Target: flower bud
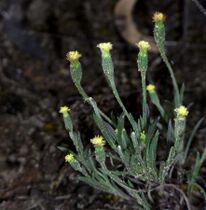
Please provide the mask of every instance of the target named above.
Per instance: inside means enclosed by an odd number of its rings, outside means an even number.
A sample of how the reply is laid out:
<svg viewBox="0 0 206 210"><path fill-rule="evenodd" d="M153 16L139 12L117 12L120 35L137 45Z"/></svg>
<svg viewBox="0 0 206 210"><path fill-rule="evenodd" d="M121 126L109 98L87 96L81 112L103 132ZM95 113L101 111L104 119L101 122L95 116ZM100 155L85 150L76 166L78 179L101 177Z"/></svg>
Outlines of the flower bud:
<svg viewBox="0 0 206 210"><path fill-rule="evenodd" d="M81 81L82 75L81 65L79 61L79 59L81 56L81 54L77 51L71 51L66 54L67 59L70 63L70 71L72 79L76 86L79 86Z"/></svg>
<svg viewBox="0 0 206 210"><path fill-rule="evenodd" d="M95 152L96 160L102 165L104 165L105 159L106 157L104 149L105 141L104 141L102 136L95 136L92 140L91 138L91 143L93 144L95 148Z"/></svg>
<svg viewBox="0 0 206 210"><path fill-rule="evenodd" d="M140 134L140 141L143 143L147 142L146 141L146 136L145 131L142 131Z"/></svg>
<svg viewBox="0 0 206 210"><path fill-rule="evenodd" d="M144 53L148 53L147 52L151 47L149 43L145 41L140 41L137 45L140 51L140 52Z"/></svg>
<svg viewBox="0 0 206 210"><path fill-rule="evenodd" d="M111 54L110 52L112 48L112 44L109 42L105 43L101 43L96 46L101 50L102 63L102 67L107 80L108 80L110 87L114 82L114 68Z"/></svg>
<svg viewBox="0 0 206 210"><path fill-rule="evenodd" d="M155 86L151 84L147 85L147 88L146 88L149 93L151 93L155 91Z"/></svg>
<svg viewBox="0 0 206 210"><path fill-rule="evenodd" d="M142 72L146 72L146 71L148 67L148 51L150 48L150 44L148 42L144 41L140 41L137 45L139 47L138 60L137 59L138 66L138 70Z"/></svg>
<svg viewBox="0 0 206 210"><path fill-rule="evenodd" d="M188 117L186 116L190 113L189 112L185 106L181 105L180 107L175 109L175 111L178 119L179 118L183 118Z"/></svg>
<svg viewBox="0 0 206 210"><path fill-rule="evenodd" d="M112 49L112 44L109 42L105 43L100 43L97 45L98 49L99 47L104 57L107 57Z"/></svg>
<svg viewBox="0 0 206 210"><path fill-rule="evenodd" d="M167 57L165 47L165 23L164 25L165 18L164 14L159 12L156 12L153 17L154 25L154 38L158 48L160 52L160 54L164 62L168 69L172 80L174 91L174 95L175 107L178 107L181 103L181 98L179 89L174 73L171 65Z"/></svg>
<svg viewBox="0 0 206 210"><path fill-rule="evenodd" d="M164 110L162 106L161 105L159 98L155 89L156 89L155 85L151 84L147 85L147 88L146 88L149 93L150 97L150 98L152 102L157 108L161 114L162 117L164 117Z"/></svg>
<svg viewBox="0 0 206 210"><path fill-rule="evenodd" d="M75 63L80 60L79 59L81 56L81 54L77 51L71 51L67 53L66 56L67 60L71 63Z"/></svg>
<svg viewBox="0 0 206 210"><path fill-rule="evenodd" d="M155 24L159 24L164 22L166 17L165 16L163 13L159 12L155 12L153 16L153 22L154 20Z"/></svg>
<svg viewBox="0 0 206 210"><path fill-rule="evenodd" d="M180 106L174 110L176 112L175 125L174 129L175 139L175 145L174 143L175 148L178 153L182 153L183 152L184 144L184 138L186 122L186 118L189 113L189 112L185 106L182 105Z"/></svg>
<svg viewBox="0 0 206 210"><path fill-rule="evenodd" d="M63 106L61 107L60 108L59 113L61 113L64 117L68 116L68 114L70 110L67 106Z"/></svg>
<svg viewBox="0 0 206 210"><path fill-rule="evenodd" d="M70 153L69 155L68 153L65 157L65 162L71 163L71 162L75 161L74 156L74 155Z"/></svg>
<svg viewBox="0 0 206 210"><path fill-rule="evenodd" d="M70 109L66 106L62 106L59 111L59 113L61 113L63 115L64 123L66 130L69 131L73 130L73 127L72 120L69 114Z"/></svg>
<svg viewBox="0 0 206 210"><path fill-rule="evenodd" d="M93 144L95 148L98 147L103 147L105 144L105 142L102 136L96 136L92 139L91 140L92 145Z"/></svg>
<svg viewBox="0 0 206 210"><path fill-rule="evenodd" d="M86 174L86 172L84 168L82 168L78 160L75 159L73 154L71 153L70 153L66 155L65 158L65 162L69 163L73 169L80 172L84 174Z"/></svg>
<svg viewBox="0 0 206 210"><path fill-rule="evenodd" d="M159 49L161 54L164 54L165 52L165 28L164 24L165 18L164 14L159 12L155 12L153 16L153 20L155 24L154 29L154 38L157 45Z"/></svg>

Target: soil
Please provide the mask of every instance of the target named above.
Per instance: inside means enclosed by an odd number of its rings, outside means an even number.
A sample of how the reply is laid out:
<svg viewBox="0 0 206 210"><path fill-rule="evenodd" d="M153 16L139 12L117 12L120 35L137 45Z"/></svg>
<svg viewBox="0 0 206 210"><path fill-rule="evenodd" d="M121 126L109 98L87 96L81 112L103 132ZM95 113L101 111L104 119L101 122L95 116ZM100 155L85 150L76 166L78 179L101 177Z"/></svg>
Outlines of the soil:
<svg viewBox="0 0 206 210"><path fill-rule="evenodd" d="M48 1L40 0L0 0L0 16L0 92L0 210L99 210L108 209L130 210L135 208L135 204L100 192L82 183L77 182L75 178L77 174L64 162L64 154L57 149L58 145L65 143L72 147L64 128L61 117L58 112L60 106L65 104L70 107L76 128L80 130L85 139L89 139L96 130L92 119L90 107L82 101L71 80L68 69L68 64L65 60L66 51L77 49L83 54L83 85L88 94L95 98L104 112L109 114L113 109L118 114L121 110L117 105L106 83L101 70L99 53L96 47L97 43L104 41L111 41L114 45L113 55L116 69L116 81L120 94L128 109L134 114L138 114L140 110L140 92L140 83L139 76L136 66L136 48L127 43L121 36L121 31L116 29L113 11L117 1L77 0L52 0ZM193 2L188 0L169 0L162 2L157 0L145 1L139 0L135 6L133 15L139 29L144 35L151 35L152 29L151 17L154 11L159 10L164 11L167 15L167 49L179 84L184 82L186 86L185 104L193 103L188 121L188 131L194 126L198 119L206 115L206 32L205 17ZM149 81L154 81L162 98L170 101L171 91L171 84L168 74L157 53L150 53ZM193 143L192 150L188 164L193 163L196 151L201 153L206 145L205 137L206 131L204 123ZM154 205L154 209L185 209L187 208L178 204L179 200L171 199L173 195L168 191L167 199L161 199ZM198 193L194 198L193 209L206 209L206 203ZM206 167L205 163L200 173L205 187ZM206 7L204 0L200 4ZM87 145L88 140L84 140Z"/></svg>

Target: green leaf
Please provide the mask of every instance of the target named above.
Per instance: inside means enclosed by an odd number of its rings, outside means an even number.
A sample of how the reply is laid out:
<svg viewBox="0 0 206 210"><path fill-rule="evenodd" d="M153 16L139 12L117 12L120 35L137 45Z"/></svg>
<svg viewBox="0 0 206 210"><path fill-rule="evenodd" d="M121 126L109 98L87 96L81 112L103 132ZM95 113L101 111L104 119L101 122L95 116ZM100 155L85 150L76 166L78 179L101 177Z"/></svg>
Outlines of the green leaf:
<svg viewBox="0 0 206 210"><path fill-rule="evenodd" d="M203 194L205 201L206 199L206 193L205 189L198 184L196 183L189 183L188 187L189 185L189 191L191 192L194 186L195 187L198 189L199 189L199 191Z"/></svg>
<svg viewBox="0 0 206 210"><path fill-rule="evenodd" d="M98 115L94 114L93 116L96 124L103 135L105 139L110 146L111 148L115 150L116 148L116 147L114 142L116 141L113 141L113 137L108 130L103 121Z"/></svg>
<svg viewBox="0 0 206 210"><path fill-rule="evenodd" d="M58 149L63 152L68 153L69 149L65 146L61 145L63 146L57 146L57 150Z"/></svg>
<svg viewBox="0 0 206 210"><path fill-rule="evenodd" d="M172 126L172 122L170 119L168 123L167 137L167 141L169 145L172 145L170 144L174 142L174 131Z"/></svg>
<svg viewBox="0 0 206 210"><path fill-rule="evenodd" d="M97 181L94 179L87 177L79 176L81 177L78 177L79 180L84 182L93 187L96 189L109 193L111 193L110 187L109 189L108 186L102 183Z"/></svg>
<svg viewBox="0 0 206 210"><path fill-rule="evenodd" d="M72 131L69 132L70 137L72 140L77 152L82 155L83 153L83 145L81 139L80 134L78 131L77 133Z"/></svg>
<svg viewBox="0 0 206 210"><path fill-rule="evenodd" d="M205 118L201 118L196 124L194 128L193 129L188 141L187 142L186 148L184 152L183 164L184 162L185 164L186 159L188 155L189 151L192 141L193 140L195 135L197 132L197 131L201 125L204 119Z"/></svg>
<svg viewBox="0 0 206 210"><path fill-rule="evenodd" d="M180 90L180 104L183 104L184 94L185 90L185 86L183 82L181 89Z"/></svg>
<svg viewBox="0 0 206 210"><path fill-rule="evenodd" d="M149 151L150 167L154 169L156 169L156 160L157 148L159 136L159 131L157 131L154 137L151 142L149 150Z"/></svg>
<svg viewBox="0 0 206 210"><path fill-rule="evenodd" d="M149 92L150 98L153 104L156 106L160 113L162 117L164 117L164 113L165 113L164 109L160 103L160 101L156 91L151 91L153 92Z"/></svg>

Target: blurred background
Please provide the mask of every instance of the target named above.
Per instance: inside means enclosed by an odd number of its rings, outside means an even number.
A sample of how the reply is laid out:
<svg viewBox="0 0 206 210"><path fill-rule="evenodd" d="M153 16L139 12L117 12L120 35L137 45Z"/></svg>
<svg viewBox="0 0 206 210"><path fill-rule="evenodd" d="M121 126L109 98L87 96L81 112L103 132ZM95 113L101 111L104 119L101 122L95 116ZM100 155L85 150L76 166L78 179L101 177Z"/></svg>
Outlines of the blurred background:
<svg viewBox="0 0 206 210"><path fill-rule="evenodd" d="M100 193L92 188L75 180L76 173L64 163L64 154L57 149L58 145L65 143L71 146L58 111L61 105L66 105L70 107L76 128L82 132L86 145L96 129L93 123L90 107L81 99L71 80L69 72L69 66L65 59L66 52L70 50L78 50L82 53L83 77L83 85L90 96L94 97L104 112L109 113L113 110L116 114L121 112L115 101L102 73L99 52L96 46L99 42L110 41L115 46L112 52L115 66L116 83L122 98L129 110L136 115L140 112L140 82L136 64L137 50L134 43L142 39L151 39L153 24L151 20L152 14L156 11L164 12L167 17L167 50L173 66L179 84L185 83L186 87L185 105L194 101L189 120L189 128L191 128L199 118L205 115L206 109L206 21L206 0L169 0L165 1L155 0L104 0L100 1L94 0L0 0L0 7L0 210L39 210L118 209L131 209L129 202ZM150 63L148 81L155 83L162 99L171 101L171 84L168 73L154 46L150 55ZM193 152L202 151L206 144L205 137L206 131L203 125L194 143ZM201 172L206 176L206 166Z"/></svg>

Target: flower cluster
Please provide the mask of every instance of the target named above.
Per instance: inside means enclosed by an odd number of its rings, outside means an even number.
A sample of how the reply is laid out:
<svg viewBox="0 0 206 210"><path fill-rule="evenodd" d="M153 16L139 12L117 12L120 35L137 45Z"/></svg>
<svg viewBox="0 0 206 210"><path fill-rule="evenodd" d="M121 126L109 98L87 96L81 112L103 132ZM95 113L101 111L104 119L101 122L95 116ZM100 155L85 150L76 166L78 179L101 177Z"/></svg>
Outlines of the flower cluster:
<svg viewBox="0 0 206 210"><path fill-rule="evenodd" d="M65 162L71 163L72 162L75 160L74 157L74 155L70 153L71 154L67 154L65 157Z"/></svg>
<svg viewBox="0 0 206 210"><path fill-rule="evenodd" d="M185 106L181 105L181 106L175 109L176 114L178 118L183 118L188 117L186 116L190 113L189 112Z"/></svg>
<svg viewBox="0 0 206 210"><path fill-rule="evenodd" d="M63 116L67 116L70 110L67 106L64 106L60 107L59 114L60 112Z"/></svg>
<svg viewBox="0 0 206 210"><path fill-rule="evenodd" d="M77 51L71 51L69 52L68 52L66 56L67 60L71 62L71 63L75 63L75 62L79 61L79 60L81 56L81 54Z"/></svg>
<svg viewBox="0 0 206 210"><path fill-rule="evenodd" d="M91 138L91 142L94 146L95 147L103 147L105 144L105 142L102 136L95 136L92 140Z"/></svg>
<svg viewBox="0 0 206 210"><path fill-rule="evenodd" d="M148 51L151 47L149 43L149 42L144 41L140 41L137 45L139 47L140 51L141 51L145 52Z"/></svg>
<svg viewBox="0 0 206 210"><path fill-rule="evenodd" d="M147 87L147 91L150 92L154 92L155 90L155 86L151 84L150 83Z"/></svg>
<svg viewBox="0 0 206 210"><path fill-rule="evenodd" d="M165 16L163 13L159 12L155 12L153 16L153 21L156 23L163 23L164 22L166 17Z"/></svg>
<svg viewBox="0 0 206 210"><path fill-rule="evenodd" d="M100 48L100 50L106 53L109 53L112 49L112 44L109 42L105 43L101 43L96 46L99 48Z"/></svg>

